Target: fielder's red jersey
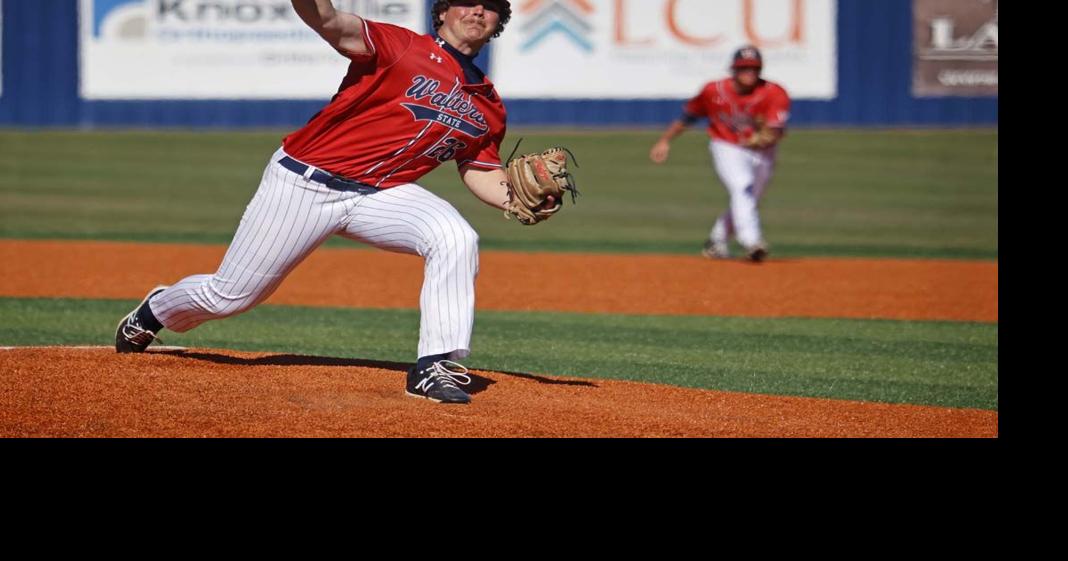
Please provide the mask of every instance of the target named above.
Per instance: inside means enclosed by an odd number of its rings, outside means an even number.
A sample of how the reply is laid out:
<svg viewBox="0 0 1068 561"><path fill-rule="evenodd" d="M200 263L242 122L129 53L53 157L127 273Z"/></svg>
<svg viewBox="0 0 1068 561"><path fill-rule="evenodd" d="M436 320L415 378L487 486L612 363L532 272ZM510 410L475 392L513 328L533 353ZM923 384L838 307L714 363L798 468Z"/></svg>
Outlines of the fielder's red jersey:
<svg viewBox="0 0 1068 561"><path fill-rule="evenodd" d="M759 116L763 117L767 126L775 128L784 128L789 118L790 100L784 88L772 82L762 80L750 93L744 95L737 93L732 77L706 84L698 95L687 102L684 107L684 112L693 117L708 117L709 121L708 133L712 138L738 144L753 132L754 119Z"/></svg>
<svg viewBox="0 0 1068 561"><path fill-rule="evenodd" d="M458 167L501 168L499 149L505 133L506 111L492 83L467 84L460 64L431 35L420 35L398 26L365 20L364 38L371 53L352 57L347 73L332 101L300 129L287 136L283 142L284 150L293 158L335 174L383 189L413 182L446 161L456 160Z"/></svg>

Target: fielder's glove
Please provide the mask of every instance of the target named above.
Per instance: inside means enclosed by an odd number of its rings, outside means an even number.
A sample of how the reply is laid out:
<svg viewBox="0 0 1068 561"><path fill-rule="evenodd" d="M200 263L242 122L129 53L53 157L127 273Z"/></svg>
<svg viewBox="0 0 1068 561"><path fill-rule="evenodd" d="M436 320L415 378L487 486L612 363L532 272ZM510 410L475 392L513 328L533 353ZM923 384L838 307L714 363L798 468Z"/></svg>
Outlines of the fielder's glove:
<svg viewBox="0 0 1068 561"><path fill-rule="evenodd" d="M570 191L573 203L579 193L573 177L567 169L569 151L565 148L555 147L539 153L526 154L510 160L505 168L508 179L509 199L505 213L505 217L515 216L519 222L525 225L533 225L546 220L562 208L564 191ZM546 201L550 195L555 199L551 205Z"/></svg>
<svg viewBox="0 0 1068 561"><path fill-rule="evenodd" d="M742 143L744 147L757 149L764 148L773 144L777 140L775 130L766 126L764 117L756 117L754 121L754 129L751 135L746 138Z"/></svg>

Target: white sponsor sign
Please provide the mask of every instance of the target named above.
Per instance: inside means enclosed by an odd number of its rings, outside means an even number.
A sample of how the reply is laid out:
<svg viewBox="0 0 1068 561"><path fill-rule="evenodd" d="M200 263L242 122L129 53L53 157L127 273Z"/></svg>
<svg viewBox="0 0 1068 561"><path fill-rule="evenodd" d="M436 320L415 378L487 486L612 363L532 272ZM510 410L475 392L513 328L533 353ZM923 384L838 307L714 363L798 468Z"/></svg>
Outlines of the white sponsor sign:
<svg viewBox="0 0 1068 561"><path fill-rule="evenodd" d="M829 99L837 96L836 0L513 0L513 17L502 36L493 41L491 77L505 98L673 98L694 96L705 82L727 75L731 54L744 44L754 44L763 51L765 78L781 83L794 98Z"/></svg>
<svg viewBox="0 0 1068 561"><path fill-rule="evenodd" d="M913 37L914 45L913 94L918 97L939 96L998 96L998 4L997 0L913 0Z"/></svg>
<svg viewBox="0 0 1068 561"><path fill-rule="evenodd" d="M334 95L349 63L299 19L288 0L80 0L81 96L88 99L322 99ZM423 34L427 23L424 0L333 0L337 8L375 20L401 25Z"/></svg>

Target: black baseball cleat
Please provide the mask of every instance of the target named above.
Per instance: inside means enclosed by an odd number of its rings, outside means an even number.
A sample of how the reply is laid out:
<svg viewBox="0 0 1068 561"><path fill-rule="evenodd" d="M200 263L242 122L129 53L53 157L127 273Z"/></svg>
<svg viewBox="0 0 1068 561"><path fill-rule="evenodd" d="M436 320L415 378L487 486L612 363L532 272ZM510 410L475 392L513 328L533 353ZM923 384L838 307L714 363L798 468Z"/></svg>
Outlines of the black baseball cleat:
<svg viewBox="0 0 1068 561"><path fill-rule="evenodd" d="M747 258L751 261L757 263L764 261L768 255L768 250L762 243L749 249L747 253Z"/></svg>
<svg viewBox="0 0 1068 561"><path fill-rule="evenodd" d="M137 353L144 352L149 345L158 338L155 332L146 329L142 326L138 317L138 312L152 297L169 287L160 285L151 290L139 304L119 322L116 330L115 341L115 348L117 353Z"/></svg>
<svg viewBox="0 0 1068 561"><path fill-rule="evenodd" d="M467 368L457 363L445 359L432 364L421 371L416 371L416 367L412 367L407 373L406 395L413 397L426 399L439 403L470 403L471 399L469 395L458 387L457 384L468 385L471 381Z"/></svg>

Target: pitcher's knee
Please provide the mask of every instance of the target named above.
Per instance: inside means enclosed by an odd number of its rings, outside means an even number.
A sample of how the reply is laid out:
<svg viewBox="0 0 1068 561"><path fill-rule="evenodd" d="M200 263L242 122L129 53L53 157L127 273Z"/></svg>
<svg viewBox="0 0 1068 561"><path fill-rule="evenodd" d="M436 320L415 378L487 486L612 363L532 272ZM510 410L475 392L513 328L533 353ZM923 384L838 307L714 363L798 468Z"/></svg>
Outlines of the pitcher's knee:
<svg viewBox="0 0 1068 561"><path fill-rule="evenodd" d="M465 222L458 237L460 242L458 246L463 248L469 252L477 253L479 242L479 235L470 225Z"/></svg>
<svg viewBox="0 0 1068 561"><path fill-rule="evenodd" d="M452 254L459 256L477 254L478 250L479 234L466 222L451 223L449 228L436 233L431 242L431 249L436 255Z"/></svg>
<svg viewBox="0 0 1068 561"><path fill-rule="evenodd" d="M242 313L254 307L266 297L263 290L252 290L248 289L238 290L229 282L214 277L201 288L198 299L203 309L212 315L214 319L221 319Z"/></svg>

